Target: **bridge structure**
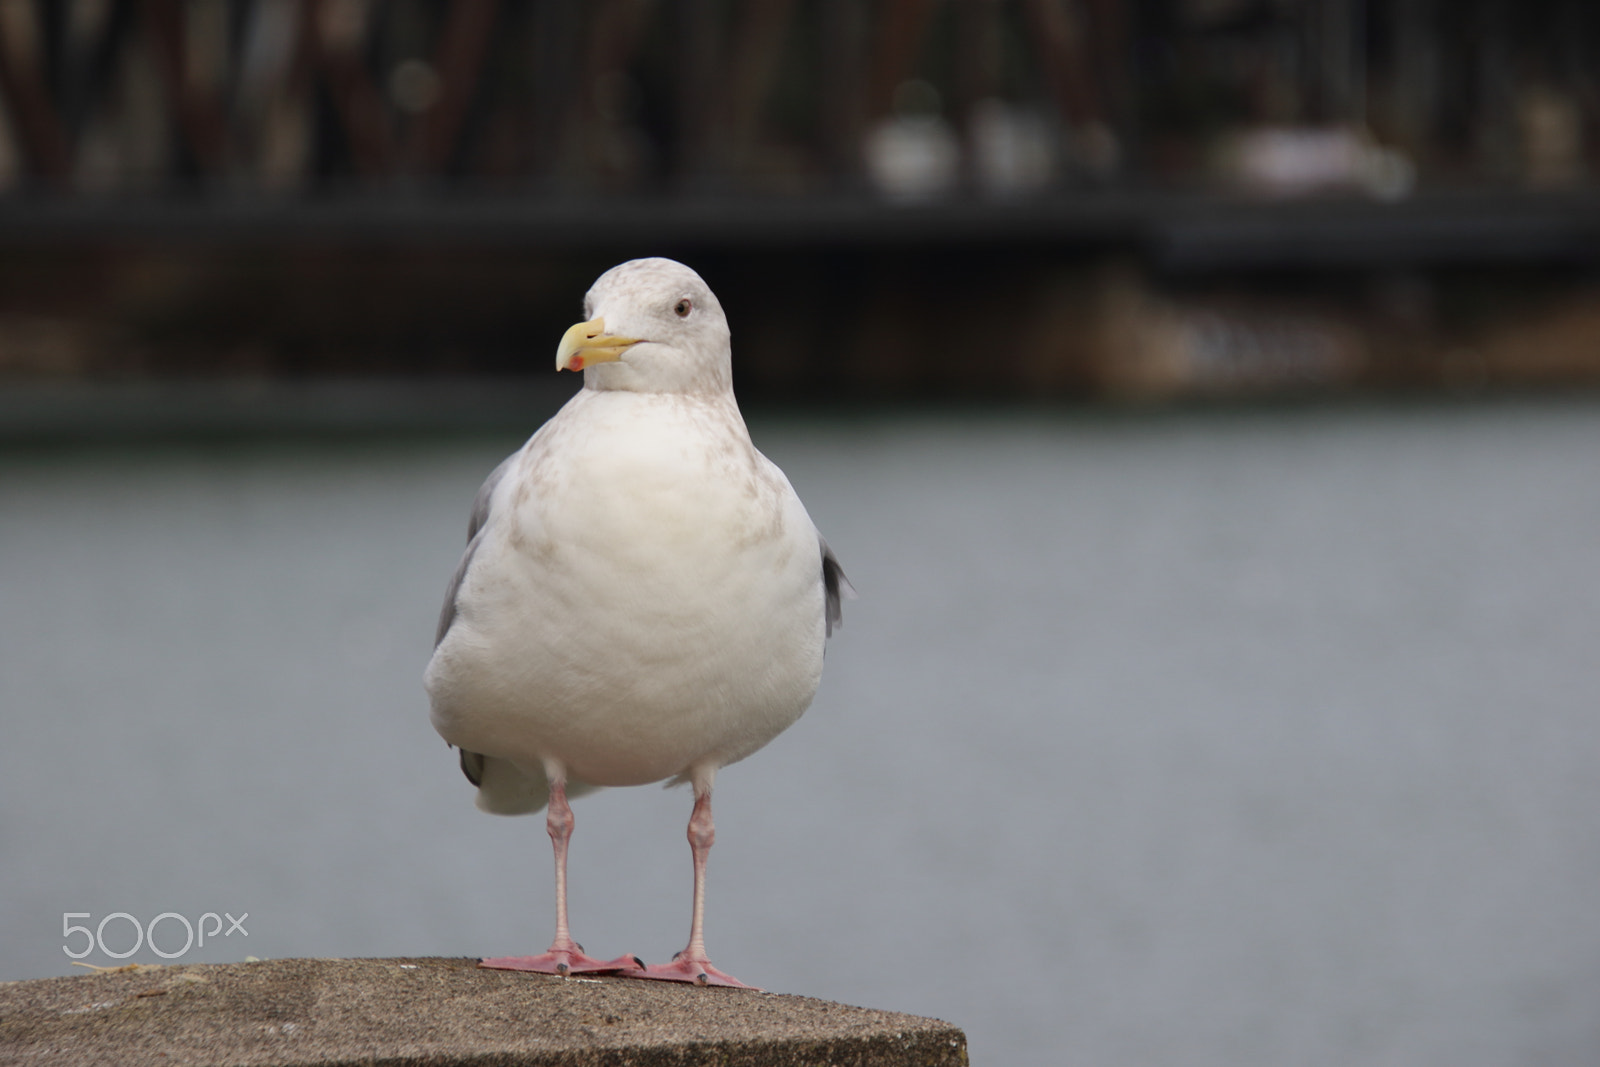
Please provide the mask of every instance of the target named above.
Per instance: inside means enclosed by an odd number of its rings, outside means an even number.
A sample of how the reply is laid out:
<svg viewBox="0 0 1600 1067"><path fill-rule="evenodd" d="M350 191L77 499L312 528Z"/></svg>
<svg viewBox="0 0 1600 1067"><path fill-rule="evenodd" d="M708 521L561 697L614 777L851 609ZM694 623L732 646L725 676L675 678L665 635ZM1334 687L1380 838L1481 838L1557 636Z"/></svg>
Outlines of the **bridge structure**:
<svg viewBox="0 0 1600 1067"><path fill-rule="evenodd" d="M89 333L139 338L145 355L57 359L61 366L158 365L186 373L170 324L202 320L200 347L250 346L215 334L224 309L262 336L267 370L367 367L337 354L363 345L400 353L398 370L427 372L453 360L494 372L522 334L555 328L571 290L620 257L659 252L691 260L753 312L745 332L750 381L821 388L848 383L855 367L880 384L901 381L904 358L856 352L851 341L925 297L957 317L1025 305L1036 335L1051 335L1050 306L1102 304L1132 269L1145 290L1300 280L1292 299L1342 288L1353 274L1389 279L1478 270L1558 270L1587 279L1600 243L1599 14L1577 0L1367 3L1363 0L528 0L12 0L0 5L0 282L0 342L11 320L113 318ZM1107 356L1077 342L1052 349L1030 381L1048 390L1095 388ZM365 329L344 313L368 303L433 308L439 343L415 341L414 319ZM925 340L939 353L923 367L960 367L979 324L959 322ZM785 345L768 326L829 307L842 323ZM508 315L479 305L537 289L532 308ZM358 284L388 295L368 302L325 297ZM81 337L43 348L87 350ZM467 293L462 278L491 279Z"/></svg>

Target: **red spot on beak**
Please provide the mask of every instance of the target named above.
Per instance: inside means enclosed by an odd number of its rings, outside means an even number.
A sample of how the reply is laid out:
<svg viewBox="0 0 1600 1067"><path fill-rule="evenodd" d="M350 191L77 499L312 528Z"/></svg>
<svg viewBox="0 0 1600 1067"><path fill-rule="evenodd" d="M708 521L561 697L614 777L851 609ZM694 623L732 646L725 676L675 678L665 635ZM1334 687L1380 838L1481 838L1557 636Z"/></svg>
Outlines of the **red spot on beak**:
<svg viewBox="0 0 1600 1067"><path fill-rule="evenodd" d="M580 355L575 355L570 359L568 369L575 371L581 371L583 368L583 357Z"/></svg>

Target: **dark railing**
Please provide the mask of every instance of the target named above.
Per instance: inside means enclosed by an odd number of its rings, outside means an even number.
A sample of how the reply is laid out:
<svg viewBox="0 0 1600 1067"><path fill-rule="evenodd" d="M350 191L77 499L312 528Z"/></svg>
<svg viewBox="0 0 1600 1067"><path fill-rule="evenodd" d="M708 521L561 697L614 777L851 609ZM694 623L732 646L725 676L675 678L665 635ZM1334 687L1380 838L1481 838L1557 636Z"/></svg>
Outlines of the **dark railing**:
<svg viewBox="0 0 1600 1067"><path fill-rule="evenodd" d="M8 121L0 142L0 182L13 193L246 193L292 198L357 190L444 192L808 196L875 191L891 198L937 200L967 194L1040 196L1113 184L1153 189L1217 187L1278 194L1344 188L1395 199L1419 184L1587 187L1600 141L1600 13L1584 0L1394 0L609 0L7 0L0 4L0 91Z"/></svg>
<svg viewBox="0 0 1600 1067"><path fill-rule="evenodd" d="M578 296L600 270L632 255L669 254L694 262L737 313L742 388L775 394L1028 392L1157 395L1342 386L1600 381L1600 327L1589 313L1600 244L1600 11L1590 0L330 0L0 0L0 377L522 373L570 320Z"/></svg>

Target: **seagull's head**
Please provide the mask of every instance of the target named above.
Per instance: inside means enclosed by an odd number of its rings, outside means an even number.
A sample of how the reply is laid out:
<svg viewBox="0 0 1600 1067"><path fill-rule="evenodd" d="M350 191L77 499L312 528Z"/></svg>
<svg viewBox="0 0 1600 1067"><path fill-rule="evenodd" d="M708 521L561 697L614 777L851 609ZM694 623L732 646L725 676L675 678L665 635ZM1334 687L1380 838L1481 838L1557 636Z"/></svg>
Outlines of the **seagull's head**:
<svg viewBox="0 0 1600 1067"><path fill-rule="evenodd" d="M667 258L650 258L625 262L603 273L585 296L584 321L569 328L562 338L556 358L556 370L583 370L586 388L668 393L722 392L731 389L730 332L722 309L714 294L694 270Z"/></svg>

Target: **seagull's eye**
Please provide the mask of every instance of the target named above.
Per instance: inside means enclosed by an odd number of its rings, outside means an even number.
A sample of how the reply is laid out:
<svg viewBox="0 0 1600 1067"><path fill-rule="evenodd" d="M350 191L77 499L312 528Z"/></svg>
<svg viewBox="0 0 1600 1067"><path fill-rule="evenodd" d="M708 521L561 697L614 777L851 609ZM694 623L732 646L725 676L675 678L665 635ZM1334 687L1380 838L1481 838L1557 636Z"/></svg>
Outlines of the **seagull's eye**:
<svg viewBox="0 0 1600 1067"><path fill-rule="evenodd" d="M674 307L674 312L681 318L686 318L690 313L693 307L692 303L689 299L685 298L679 300Z"/></svg>

